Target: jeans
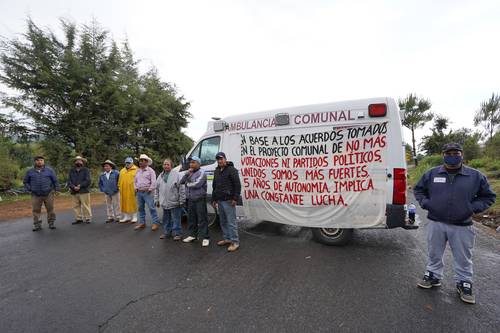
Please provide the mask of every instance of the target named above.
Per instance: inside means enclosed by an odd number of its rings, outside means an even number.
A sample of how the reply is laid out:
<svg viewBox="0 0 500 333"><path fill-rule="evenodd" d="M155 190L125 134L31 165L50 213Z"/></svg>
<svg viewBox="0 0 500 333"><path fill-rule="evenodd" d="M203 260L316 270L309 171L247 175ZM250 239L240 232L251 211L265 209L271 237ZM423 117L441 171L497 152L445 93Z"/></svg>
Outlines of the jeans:
<svg viewBox="0 0 500 333"><path fill-rule="evenodd" d="M234 243L239 244L238 228L236 220L236 207L231 206L231 201L218 201L218 211L220 224L222 231L224 239Z"/></svg>
<svg viewBox="0 0 500 333"><path fill-rule="evenodd" d="M182 207L176 207L178 208L167 209L163 209L163 227L165 236L170 234L171 232L173 236L180 236L182 232L181 221Z"/></svg>
<svg viewBox="0 0 500 333"><path fill-rule="evenodd" d="M194 200L190 199L188 201L188 223L189 235L196 238L209 239L208 230L208 215L207 211L206 198L202 198Z"/></svg>
<svg viewBox="0 0 500 333"><path fill-rule="evenodd" d="M455 279L456 282L465 281L472 283L473 275L472 253L475 240L475 234L473 226L460 226L447 224L440 222L430 221L427 226L428 255L429 255L426 269L434 274L438 279L442 279L443 275L443 255L448 242L454 259Z"/></svg>
<svg viewBox="0 0 500 333"><path fill-rule="evenodd" d="M146 204L149 208L152 219L152 224L159 224L159 219L157 211L154 202L153 194L150 192L137 192L136 195L139 212L139 224L145 224L146 213L145 208Z"/></svg>

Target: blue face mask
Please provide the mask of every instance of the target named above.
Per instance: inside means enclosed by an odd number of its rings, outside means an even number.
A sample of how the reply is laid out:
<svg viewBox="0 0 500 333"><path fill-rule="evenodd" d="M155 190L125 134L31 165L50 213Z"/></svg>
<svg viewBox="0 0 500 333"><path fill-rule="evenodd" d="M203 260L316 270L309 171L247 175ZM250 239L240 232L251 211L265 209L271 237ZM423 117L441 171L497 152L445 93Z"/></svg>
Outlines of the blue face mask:
<svg viewBox="0 0 500 333"><path fill-rule="evenodd" d="M445 155L444 158L444 163L447 165L452 165L452 166L461 164L463 159L462 156L449 156Z"/></svg>

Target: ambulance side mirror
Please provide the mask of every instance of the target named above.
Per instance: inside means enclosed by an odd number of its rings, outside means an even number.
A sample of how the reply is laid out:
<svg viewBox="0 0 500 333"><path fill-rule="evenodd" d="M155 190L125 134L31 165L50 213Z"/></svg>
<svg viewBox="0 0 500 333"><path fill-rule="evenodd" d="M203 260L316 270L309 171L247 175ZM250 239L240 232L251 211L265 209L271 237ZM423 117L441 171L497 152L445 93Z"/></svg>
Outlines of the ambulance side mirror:
<svg viewBox="0 0 500 333"><path fill-rule="evenodd" d="M189 162L185 155L181 155L181 170L179 171L185 171L189 169Z"/></svg>

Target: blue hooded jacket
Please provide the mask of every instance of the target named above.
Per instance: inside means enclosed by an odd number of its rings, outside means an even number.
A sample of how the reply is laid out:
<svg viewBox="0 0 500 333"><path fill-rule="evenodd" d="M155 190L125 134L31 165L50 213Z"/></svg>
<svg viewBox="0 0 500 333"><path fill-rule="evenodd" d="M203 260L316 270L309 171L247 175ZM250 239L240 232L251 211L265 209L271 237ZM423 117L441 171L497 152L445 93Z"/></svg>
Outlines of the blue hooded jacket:
<svg viewBox="0 0 500 333"><path fill-rule="evenodd" d="M496 195L491 189L486 176L477 170L464 166L457 173L454 178L450 176L448 172L444 166L440 166L427 171L421 178L414 188L414 194L421 207L428 211L428 219L449 224L462 225L472 225L471 218L473 214L479 213L489 208L495 201Z"/></svg>

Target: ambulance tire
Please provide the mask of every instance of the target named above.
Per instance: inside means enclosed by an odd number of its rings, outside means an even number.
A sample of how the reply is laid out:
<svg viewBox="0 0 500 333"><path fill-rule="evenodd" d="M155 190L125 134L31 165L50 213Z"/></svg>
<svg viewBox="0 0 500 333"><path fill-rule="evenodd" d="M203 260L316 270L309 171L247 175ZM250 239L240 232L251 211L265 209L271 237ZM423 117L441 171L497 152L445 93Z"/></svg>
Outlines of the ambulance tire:
<svg viewBox="0 0 500 333"><path fill-rule="evenodd" d="M208 216L208 227L211 228L215 228L219 226L219 215L215 213L209 213Z"/></svg>
<svg viewBox="0 0 500 333"><path fill-rule="evenodd" d="M336 246L340 246L348 244L352 238L353 234L353 229L329 228L312 228L313 238L318 242L327 245Z"/></svg>

